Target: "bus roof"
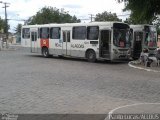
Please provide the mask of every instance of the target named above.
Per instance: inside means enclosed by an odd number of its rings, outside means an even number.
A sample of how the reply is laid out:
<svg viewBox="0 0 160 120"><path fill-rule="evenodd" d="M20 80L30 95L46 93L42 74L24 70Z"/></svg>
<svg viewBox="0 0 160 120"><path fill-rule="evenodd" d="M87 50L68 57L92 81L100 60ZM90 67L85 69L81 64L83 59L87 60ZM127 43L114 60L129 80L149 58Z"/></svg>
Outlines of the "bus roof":
<svg viewBox="0 0 160 120"><path fill-rule="evenodd" d="M144 24L138 24L136 25L130 25L130 28L141 28L145 26L153 26L154 28L154 25Z"/></svg>
<svg viewBox="0 0 160 120"><path fill-rule="evenodd" d="M65 27L74 26L83 26L92 25L90 26L102 25L113 26L114 23L120 23L125 24L127 23L119 22L115 22L111 21L113 22L98 22L84 23L58 23L44 24L29 25L25 25L21 27L25 28L29 28L42 27L50 27L51 26L58 27L67 26Z"/></svg>

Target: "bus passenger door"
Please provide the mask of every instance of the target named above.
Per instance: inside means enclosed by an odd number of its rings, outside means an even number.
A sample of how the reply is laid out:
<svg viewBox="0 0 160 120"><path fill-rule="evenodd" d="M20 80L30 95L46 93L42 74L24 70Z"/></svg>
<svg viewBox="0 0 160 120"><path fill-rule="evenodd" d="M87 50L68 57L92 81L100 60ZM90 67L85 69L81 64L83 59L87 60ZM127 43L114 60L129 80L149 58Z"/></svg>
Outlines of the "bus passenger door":
<svg viewBox="0 0 160 120"><path fill-rule="evenodd" d="M110 51L111 37L111 31L109 30L101 30L100 33L100 45L99 43L100 47L99 45L100 50L99 48L100 52L98 53L100 53L100 57L106 58L110 59Z"/></svg>
<svg viewBox="0 0 160 120"><path fill-rule="evenodd" d="M142 49L143 36L143 32L134 31L136 32L134 32L134 36L133 49L133 57L134 59L138 59L140 56Z"/></svg>
<svg viewBox="0 0 160 120"><path fill-rule="evenodd" d="M63 55L71 55L71 49L70 51L71 46L70 41L70 31L66 30L68 31L62 31L63 39L62 37L63 41Z"/></svg>
<svg viewBox="0 0 160 120"><path fill-rule="evenodd" d="M38 52L37 39L37 32L31 32L31 52L34 52L32 53Z"/></svg>

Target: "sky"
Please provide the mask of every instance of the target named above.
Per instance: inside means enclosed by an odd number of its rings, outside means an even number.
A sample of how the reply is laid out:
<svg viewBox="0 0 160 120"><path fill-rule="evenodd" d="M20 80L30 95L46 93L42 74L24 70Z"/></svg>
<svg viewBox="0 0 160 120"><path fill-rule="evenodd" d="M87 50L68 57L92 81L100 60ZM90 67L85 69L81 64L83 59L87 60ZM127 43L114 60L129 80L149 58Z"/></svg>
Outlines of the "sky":
<svg viewBox="0 0 160 120"><path fill-rule="evenodd" d="M68 12L70 15L74 15L83 22L90 22L90 15L88 14L93 14L94 16L99 13L101 13L105 11L113 13L116 13L120 19L125 19L128 17L128 13L124 13L122 10L124 7L124 3L119 4L117 1L118 0L0 0L1 1L9 3L7 9L8 20L9 19L15 19L13 20L9 20L10 28L9 32L14 32L14 28L16 27L18 23L24 24L24 22L22 21L15 21L18 20L26 20L30 17L36 14L42 8L46 6L47 6L55 7L59 9L65 8L63 9ZM0 15L4 20L4 8L1 7L5 6L1 3L0 4ZM86 20L87 19L89 20Z"/></svg>

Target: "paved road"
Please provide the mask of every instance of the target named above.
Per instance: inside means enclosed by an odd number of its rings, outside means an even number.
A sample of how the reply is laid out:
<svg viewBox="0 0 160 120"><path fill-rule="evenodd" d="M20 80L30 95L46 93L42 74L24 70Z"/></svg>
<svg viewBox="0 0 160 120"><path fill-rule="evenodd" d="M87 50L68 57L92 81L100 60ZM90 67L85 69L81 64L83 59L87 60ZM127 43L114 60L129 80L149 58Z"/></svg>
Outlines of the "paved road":
<svg viewBox="0 0 160 120"><path fill-rule="evenodd" d="M111 110L119 106L137 103L150 102L155 103L160 101L160 73L149 72L132 68L129 67L127 63L111 63L103 62L93 63L89 63L84 60L71 59L49 58L44 58L38 55L33 55L21 48L17 48L17 50L13 51L0 51L0 111L8 111L14 113L107 113Z"/></svg>

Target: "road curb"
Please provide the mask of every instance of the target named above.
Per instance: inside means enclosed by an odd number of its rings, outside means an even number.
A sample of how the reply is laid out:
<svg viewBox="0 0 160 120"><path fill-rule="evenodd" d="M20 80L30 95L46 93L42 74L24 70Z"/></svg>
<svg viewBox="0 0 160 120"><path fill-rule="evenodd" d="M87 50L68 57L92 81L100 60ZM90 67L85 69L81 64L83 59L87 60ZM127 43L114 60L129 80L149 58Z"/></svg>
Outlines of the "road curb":
<svg viewBox="0 0 160 120"><path fill-rule="evenodd" d="M126 114L127 116L127 114L130 115L139 115L137 114L141 115L150 114L155 114L151 112L149 114L149 111L151 105L154 105L152 106L157 105L155 106L160 105L160 103L136 103L134 104L130 104L122 106L117 107L113 109L110 111L109 110L108 116L104 119L107 120L112 120L112 116L113 118L115 114L116 116L116 114L119 115L121 114L122 116ZM149 107L144 107L148 105ZM138 105L139 107L140 109L138 109ZM159 112L158 108L155 113L156 113L158 109ZM131 112L128 111L131 110ZM127 109L130 108L132 109ZM139 112L137 111L139 110ZM151 109L150 111L152 111Z"/></svg>
<svg viewBox="0 0 160 120"><path fill-rule="evenodd" d="M4 48L6 49L1 49L0 51L15 51L17 49L15 48Z"/></svg>
<svg viewBox="0 0 160 120"><path fill-rule="evenodd" d="M143 70L150 72L154 72L159 73L160 71L151 69L140 67L136 66L132 64L132 61L127 64L130 66L130 67L138 69Z"/></svg>

